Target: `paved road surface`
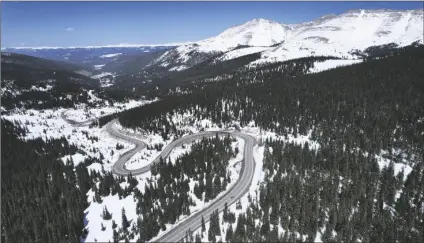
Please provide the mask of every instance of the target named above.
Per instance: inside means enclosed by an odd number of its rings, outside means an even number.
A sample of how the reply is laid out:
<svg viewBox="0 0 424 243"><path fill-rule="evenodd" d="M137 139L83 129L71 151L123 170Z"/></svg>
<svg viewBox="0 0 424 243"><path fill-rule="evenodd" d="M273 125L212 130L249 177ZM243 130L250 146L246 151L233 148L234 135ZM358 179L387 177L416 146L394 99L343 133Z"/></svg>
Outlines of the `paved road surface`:
<svg viewBox="0 0 424 243"><path fill-rule="evenodd" d="M227 201L228 206L238 201L242 196L246 194L249 189L253 179L255 164L253 157L253 148L257 141L250 135L239 132L220 131L216 132L209 131L205 131L182 137L170 143L152 163L158 162L160 158L166 159L174 148L186 143L190 143L203 137L212 137L217 135L222 136L229 135L241 138L245 140L244 157L239 178L235 184L223 195L215 200L205 208L197 212L191 214L190 217L177 224L166 233L157 239L156 242L176 242L181 240L185 235L188 230L194 231L201 227L201 218L204 217L205 222L208 222L212 213L216 210L222 212ZM127 175L130 173L134 175L142 174L150 170L150 164L138 169L132 170L126 169L125 164L131 157L141 150L146 147L146 144L140 140L122 133L114 128L113 125L116 121L116 119L106 124L106 129L114 138L123 139L136 145L135 148L123 154L113 166L113 173L120 175ZM90 120L82 122L77 122L66 118L63 111L62 116L66 121L75 126L87 125Z"/></svg>
<svg viewBox="0 0 424 243"><path fill-rule="evenodd" d="M66 115L67 110L63 111L62 111L60 115L61 115L61 118L70 124L77 127L86 126L90 125L92 122L96 120L97 119L90 119L83 121L76 121L68 118Z"/></svg>

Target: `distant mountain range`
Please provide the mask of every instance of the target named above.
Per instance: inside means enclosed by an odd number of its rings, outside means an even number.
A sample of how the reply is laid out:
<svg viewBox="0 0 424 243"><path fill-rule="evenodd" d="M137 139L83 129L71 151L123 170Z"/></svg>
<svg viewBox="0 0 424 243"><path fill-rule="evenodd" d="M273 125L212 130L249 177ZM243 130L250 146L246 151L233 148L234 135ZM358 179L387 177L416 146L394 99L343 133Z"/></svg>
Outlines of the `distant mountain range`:
<svg viewBox="0 0 424 243"><path fill-rule="evenodd" d="M2 51L15 53L33 56L48 59L73 63L83 66L88 69L99 69L108 63L116 61L118 57L132 55L130 56L137 55L142 56L148 53L174 48L176 46L135 46L129 45L127 46L117 46L95 47L42 47L36 48L32 47L22 48L21 47L15 48L4 48Z"/></svg>
<svg viewBox="0 0 424 243"><path fill-rule="evenodd" d="M199 65L206 61L208 66L245 57L243 62L245 66L286 61L292 59L313 56L330 56L345 59L355 59L362 58L366 50L376 46L391 46L400 47L409 45L413 43L423 43L423 31L424 14L423 9L402 11L383 9L379 10L354 10L338 15L326 15L312 21L296 24L282 24L274 21L262 19L254 19L243 24L231 27L217 36L196 42L180 44L156 45L129 45L94 47L81 47L59 48L55 47L29 48L7 48L3 50L49 59L71 62L96 72L111 72L133 78L149 80L151 76L162 77L164 73L179 72Z"/></svg>

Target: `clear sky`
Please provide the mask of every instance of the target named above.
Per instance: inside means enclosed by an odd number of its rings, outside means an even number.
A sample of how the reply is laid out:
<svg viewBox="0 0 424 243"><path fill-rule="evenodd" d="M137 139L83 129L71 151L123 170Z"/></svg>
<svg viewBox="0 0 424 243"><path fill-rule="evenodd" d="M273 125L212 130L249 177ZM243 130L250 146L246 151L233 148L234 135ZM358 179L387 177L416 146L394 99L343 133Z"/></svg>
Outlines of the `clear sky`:
<svg viewBox="0 0 424 243"><path fill-rule="evenodd" d="M1 47L26 46L64 46L112 45L121 43L140 44L158 44L201 40L218 34L231 26L241 24L255 18L262 18L289 24L312 20L326 14L339 14L352 9L399 9L403 10L423 8L423 2L1 2Z"/></svg>

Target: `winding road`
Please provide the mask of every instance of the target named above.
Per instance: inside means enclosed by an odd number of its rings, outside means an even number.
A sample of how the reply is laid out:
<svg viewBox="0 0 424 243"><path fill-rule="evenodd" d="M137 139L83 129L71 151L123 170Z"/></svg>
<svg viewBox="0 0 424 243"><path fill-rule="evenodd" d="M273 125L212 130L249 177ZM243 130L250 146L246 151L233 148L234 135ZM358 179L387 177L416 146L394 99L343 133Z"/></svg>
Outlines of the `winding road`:
<svg viewBox="0 0 424 243"><path fill-rule="evenodd" d="M112 137L125 140L137 146L123 154L113 166L113 173L120 175L129 175L127 174L137 175L142 174L150 170L151 164L159 161L160 158L166 159L170 154L174 148L194 141L204 137L222 136L228 135L241 138L245 141L244 156L242 165L239 177L235 184L221 196L215 199L206 207L198 211L193 213L187 218L180 222L178 222L164 234L155 240L157 242L177 242L184 238L188 230L194 231L201 227L201 218L204 217L205 222L208 222L212 213L217 210L222 213L226 202L228 206L238 201L241 197L247 193L251 185L253 179L255 167L255 162L253 156L253 148L256 144L255 138L250 135L241 132L221 131L206 131L193 134L182 137L168 144L165 148L153 162L141 168L130 170L125 167L125 163L133 156L147 146L144 142L136 138L127 135L117 130L113 126L117 120L115 119L108 123L105 128ZM62 118L73 126L82 126L90 124L91 120L80 122L68 119L62 111Z"/></svg>
<svg viewBox="0 0 424 243"><path fill-rule="evenodd" d="M60 115L62 119L66 121L68 123L76 127L87 126L91 124L92 122L96 120L97 119L90 119L83 121L76 121L68 118L66 115L67 110L63 111L62 111Z"/></svg>

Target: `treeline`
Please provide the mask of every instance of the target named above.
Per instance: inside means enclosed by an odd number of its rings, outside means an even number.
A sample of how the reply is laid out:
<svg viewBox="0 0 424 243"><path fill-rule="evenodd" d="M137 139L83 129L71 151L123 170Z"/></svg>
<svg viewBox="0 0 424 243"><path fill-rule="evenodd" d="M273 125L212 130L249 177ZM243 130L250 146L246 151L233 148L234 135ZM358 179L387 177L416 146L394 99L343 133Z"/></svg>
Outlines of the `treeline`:
<svg viewBox="0 0 424 243"><path fill-rule="evenodd" d="M258 72L269 71L275 72L275 71L284 73L286 77L287 76L297 76L307 74L312 67L313 69L315 62L323 62L327 60L336 60L341 58L331 56L310 56L308 57L298 58L280 62L259 64L255 66L251 67L246 67L239 72L250 72L254 74Z"/></svg>
<svg viewBox="0 0 424 243"><path fill-rule="evenodd" d="M363 58L366 62L367 61L379 58L383 58L396 55L402 54L405 49L409 49L411 48L423 46L423 45L418 42L420 41L416 41L405 47L399 47L399 45L395 43L383 44L385 45L372 46L367 48L362 52L357 50L353 53Z"/></svg>
<svg viewBox="0 0 424 243"><path fill-rule="evenodd" d="M167 117L174 114L181 115L188 111L192 112L194 118L207 118L218 124L224 124L234 120L239 120L243 126L254 120L259 127L283 134L293 133L306 135L310 131L321 144L328 144L331 139L339 139L357 146L366 151L374 152L395 147L407 149L420 149L424 139L420 135L424 125L420 120L424 115L423 96L424 84L421 80L424 72L420 67L424 62L424 48L414 48L401 55L340 68L325 72L295 77L286 77L275 72L257 74L257 80L263 80L259 83L251 83L252 79L235 79L209 84L202 90L186 95L173 95L147 106L135 108L121 113L119 118L122 125L133 128L142 127L152 131L162 130L163 126L172 127ZM169 134L174 129L168 129ZM100 122L107 121L107 117Z"/></svg>
<svg viewBox="0 0 424 243"><path fill-rule="evenodd" d="M256 66L247 65L261 57L259 52L233 59L224 61L218 61L220 55L212 57L188 69L177 72L171 72L164 76L153 79L152 83L140 84L140 80L136 80L130 83L126 82L120 83L115 86L106 89L107 94L110 98L114 98L123 100L127 97L137 97L144 96L151 99L168 95L170 90L176 90L176 86L183 91L195 92L205 86L204 82L208 82L208 80L222 80L227 83L229 77L238 80L241 78L247 79L254 78L258 73L273 72L277 72L281 75L290 77L303 75L309 73L309 70L314 67L314 63L340 58L329 56L314 56L295 59L281 62L260 64Z"/></svg>

